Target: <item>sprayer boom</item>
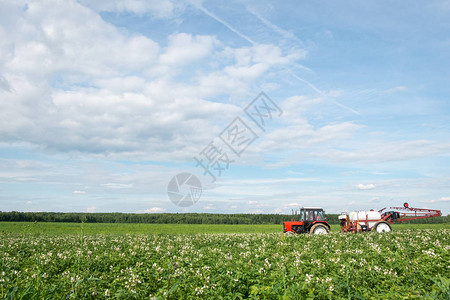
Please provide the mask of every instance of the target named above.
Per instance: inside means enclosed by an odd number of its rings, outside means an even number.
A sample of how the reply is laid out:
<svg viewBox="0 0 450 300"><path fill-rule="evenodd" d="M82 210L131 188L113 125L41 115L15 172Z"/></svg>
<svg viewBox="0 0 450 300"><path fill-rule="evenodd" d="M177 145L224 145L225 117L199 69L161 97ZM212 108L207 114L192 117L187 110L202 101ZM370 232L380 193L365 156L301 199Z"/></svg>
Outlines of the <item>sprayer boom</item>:
<svg viewBox="0 0 450 300"><path fill-rule="evenodd" d="M390 207L388 211L386 207L378 211L384 220L391 222L398 222L418 219L434 217L438 217L441 216L441 211L432 209L421 208L417 208L409 207L409 205L406 201L402 207Z"/></svg>

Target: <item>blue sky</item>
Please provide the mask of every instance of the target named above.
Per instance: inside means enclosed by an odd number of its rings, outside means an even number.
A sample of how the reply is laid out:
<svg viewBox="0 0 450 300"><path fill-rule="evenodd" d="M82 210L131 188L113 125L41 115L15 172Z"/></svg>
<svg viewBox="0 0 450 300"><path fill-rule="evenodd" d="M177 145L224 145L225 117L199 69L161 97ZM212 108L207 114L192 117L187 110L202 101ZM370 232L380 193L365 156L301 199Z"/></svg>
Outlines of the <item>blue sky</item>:
<svg viewBox="0 0 450 300"><path fill-rule="evenodd" d="M450 210L450 83L450 6L448 1L305 1L301 2L233 1L225 3L217 1L81 1L1 1L0 6L0 211L155 212L288 213L299 206L322 206L329 213L402 205L406 200L411 206L439 209L446 215ZM170 179L182 172L192 173L201 181L203 189L200 199L192 206L180 207L169 201L167 190ZM258 136L238 157L230 150L219 137L237 116ZM233 162L213 181L194 160L211 141ZM243 111L262 91L281 109L282 115L267 120L263 131Z"/></svg>

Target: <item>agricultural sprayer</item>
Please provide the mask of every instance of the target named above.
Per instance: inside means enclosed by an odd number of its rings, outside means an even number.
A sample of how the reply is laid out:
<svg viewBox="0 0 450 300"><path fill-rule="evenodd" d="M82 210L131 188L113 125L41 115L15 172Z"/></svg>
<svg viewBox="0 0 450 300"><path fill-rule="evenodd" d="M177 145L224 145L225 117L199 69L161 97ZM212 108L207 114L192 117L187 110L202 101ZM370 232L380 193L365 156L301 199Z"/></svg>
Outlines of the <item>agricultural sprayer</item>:
<svg viewBox="0 0 450 300"><path fill-rule="evenodd" d="M340 226L343 232L362 232L366 231L387 232L393 231L392 230L391 224L399 222L434 217L438 217L442 213L438 210L408 207L410 206L406 201L402 207L390 207L388 210L386 207L378 211L371 210L369 211L356 211L339 215Z"/></svg>

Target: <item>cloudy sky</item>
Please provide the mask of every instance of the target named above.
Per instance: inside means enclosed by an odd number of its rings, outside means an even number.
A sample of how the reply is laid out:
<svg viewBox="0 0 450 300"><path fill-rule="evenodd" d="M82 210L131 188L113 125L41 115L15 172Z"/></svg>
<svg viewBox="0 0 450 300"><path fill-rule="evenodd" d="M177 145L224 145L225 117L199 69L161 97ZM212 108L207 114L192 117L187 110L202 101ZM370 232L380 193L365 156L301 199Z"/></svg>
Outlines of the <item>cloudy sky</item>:
<svg viewBox="0 0 450 300"><path fill-rule="evenodd" d="M288 213L297 206L322 206L327 212L400 206L407 200L411 206L441 209L445 215L450 212L450 6L448 1L284 1L280 4L266 1L159 1L1 1L0 6L0 211L153 212ZM203 188L200 199L191 207L179 207L169 199L167 191L170 179L182 172L192 173L200 180ZM229 143L234 129L242 151L233 152ZM261 115L246 113L245 108L260 108ZM273 109L256 104L262 99ZM262 92L269 98L255 98ZM216 159L207 165L213 153ZM264 127L256 126L264 119Z"/></svg>

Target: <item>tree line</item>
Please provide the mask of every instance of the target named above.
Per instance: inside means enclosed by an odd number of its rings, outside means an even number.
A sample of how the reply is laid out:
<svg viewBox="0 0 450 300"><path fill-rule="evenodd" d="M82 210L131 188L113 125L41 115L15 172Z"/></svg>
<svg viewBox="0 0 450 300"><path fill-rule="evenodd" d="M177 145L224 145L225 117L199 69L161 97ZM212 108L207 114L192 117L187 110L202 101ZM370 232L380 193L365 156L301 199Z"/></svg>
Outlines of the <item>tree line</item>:
<svg viewBox="0 0 450 300"><path fill-rule="evenodd" d="M123 213L73 213L51 212L19 212L15 211L9 212L0 212L0 221L35 222L45 222L92 223L147 223L170 224L281 224L285 221L289 221L293 219L292 215L270 214L222 214L200 213L155 213L151 214ZM442 217L429 218L403 222L404 223L423 223L427 224L434 223L450 223L450 216L440 216ZM327 214L329 224L339 224L338 214Z"/></svg>

